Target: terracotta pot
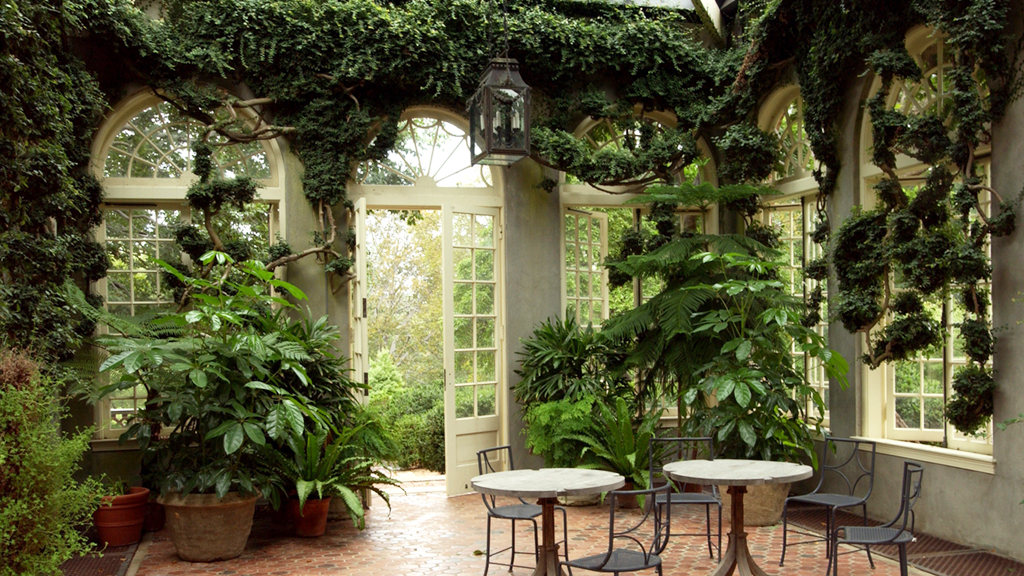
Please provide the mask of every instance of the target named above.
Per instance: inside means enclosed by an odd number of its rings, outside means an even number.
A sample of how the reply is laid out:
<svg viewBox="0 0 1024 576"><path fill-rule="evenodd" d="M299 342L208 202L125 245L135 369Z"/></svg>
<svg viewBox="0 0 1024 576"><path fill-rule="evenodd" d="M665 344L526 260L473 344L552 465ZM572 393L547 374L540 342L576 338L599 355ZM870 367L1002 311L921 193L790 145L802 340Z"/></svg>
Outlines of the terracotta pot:
<svg viewBox="0 0 1024 576"><path fill-rule="evenodd" d="M138 542L141 538L145 506L149 498L150 490L142 487L131 487L128 495L108 496L103 497L101 506L94 512L93 519L100 540L110 546L125 546Z"/></svg>
<svg viewBox="0 0 1024 576"><path fill-rule="evenodd" d="M148 501L145 506L144 513L143 532L157 532L164 528L166 519L164 506L156 501Z"/></svg>
<svg viewBox="0 0 1024 576"><path fill-rule="evenodd" d="M192 562L207 562L238 557L244 550L252 525L257 497L230 492L222 500L213 494L190 494L183 496L179 493L171 493L158 500L165 506L167 525L172 540L181 559Z"/></svg>
<svg viewBox="0 0 1024 576"><path fill-rule="evenodd" d="M616 501L619 509L634 509L639 508L639 503L637 500L636 496L631 495L624 497L618 497ZM623 487L617 490L628 491L634 489L634 485L630 482L626 482Z"/></svg>
<svg viewBox="0 0 1024 576"><path fill-rule="evenodd" d="M776 524L780 521L785 500L788 496L790 488L790 483L746 486L747 491L744 497L743 508L744 516L743 525L748 526L768 526ZM728 486L718 486L723 507L722 512L723 521L728 522L731 517L731 506L732 496L727 493Z"/></svg>
<svg viewBox="0 0 1024 576"><path fill-rule="evenodd" d="M288 504L289 515L294 527L295 534L302 537L318 537L325 533L331 499L329 496L322 499L307 499L300 513L298 499L289 499Z"/></svg>

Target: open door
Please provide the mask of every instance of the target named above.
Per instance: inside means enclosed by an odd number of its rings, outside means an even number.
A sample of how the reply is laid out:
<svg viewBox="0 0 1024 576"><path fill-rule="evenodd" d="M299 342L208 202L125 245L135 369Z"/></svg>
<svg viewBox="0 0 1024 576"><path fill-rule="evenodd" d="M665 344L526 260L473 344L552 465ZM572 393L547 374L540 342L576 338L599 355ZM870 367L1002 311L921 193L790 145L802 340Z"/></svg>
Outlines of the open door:
<svg viewBox="0 0 1024 576"><path fill-rule="evenodd" d="M445 404L446 490L449 496L471 492L469 480L477 474L476 451L499 445L501 413L504 402L503 360L499 337L501 333L500 238L498 209L490 208L444 206L443 211L443 252Z"/></svg>
<svg viewBox="0 0 1024 576"><path fill-rule="evenodd" d="M369 361L367 321L367 290L368 284L366 258L366 199L355 200L354 219L355 243L351 256L353 260L352 271L355 277L349 282L351 319L350 326L350 351L351 379L368 384ZM368 394L365 390L358 398L365 406L368 401Z"/></svg>

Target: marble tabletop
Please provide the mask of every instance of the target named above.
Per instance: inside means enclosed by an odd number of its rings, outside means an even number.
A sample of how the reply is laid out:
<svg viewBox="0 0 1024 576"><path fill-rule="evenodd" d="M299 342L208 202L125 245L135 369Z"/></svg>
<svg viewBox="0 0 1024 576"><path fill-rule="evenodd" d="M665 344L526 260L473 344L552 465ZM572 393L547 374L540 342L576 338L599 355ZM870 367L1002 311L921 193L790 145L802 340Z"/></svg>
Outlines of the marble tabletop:
<svg viewBox="0 0 1024 576"><path fill-rule="evenodd" d="M625 482L624 477L616 473L599 470L568 468L547 468L538 470L523 469L492 473L474 477L470 483L475 491L491 495L530 498L555 498L564 496L596 494L617 489L623 486Z"/></svg>
<svg viewBox="0 0 1024 576"><path fill-rule="evenodd" d="M714 460L694 460L673 462L664 466L665 473L675 480L700 484L714 484L728 486L742 486L794 482L808 478L814 473L810 466L785 462L746 460L718 459Z"/></svg>

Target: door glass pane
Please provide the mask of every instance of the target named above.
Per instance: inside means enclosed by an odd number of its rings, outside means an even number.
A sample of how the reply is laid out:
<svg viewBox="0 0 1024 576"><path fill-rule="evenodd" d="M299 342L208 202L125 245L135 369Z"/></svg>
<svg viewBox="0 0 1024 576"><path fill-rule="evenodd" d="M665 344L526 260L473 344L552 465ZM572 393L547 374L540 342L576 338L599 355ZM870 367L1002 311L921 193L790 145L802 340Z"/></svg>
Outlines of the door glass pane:
<svg viewBox="0 0 1024 576"><path fill-rule="evenodd" d="M496 385L485 385L477 386L477 416L488 416L496 414L496 405L495 401L496 393Z"/></svg>
<svg viewBox="0 0 1024 576"><path fill-rule="evenodd" d="M476 241L475 246L488 248L493 247L493 216L487 215L476 215L475 220L475 233Z"/></svg>
<svg viewBox="0 0 1024 576"><path fill-rule="evenodd" d="M476 280L494 280L494 252L490 250L476 250Z"/></svg>
<svg viewBox="0 0 1024 576"><path fill-rule="evenodd" d="M454 272L456 280L472 280L472 250L464 248L455 248L453 251Z"/></svg>
<svg viewBox="0 0 1024 576"><path fill-rule="evenodd" d="M464 315L469 315L473 313L472 290L473 284L469 283L456 282L454 285L454 310L455 314Z"/></svg>
<svg viewBox="0 0 1024 576"><path fill-rule="evenodd" d="M494 314L494 285L488 284L476 284L476 314L489 315Z"/></svg>
<svg viewBox="0 0 1024 576"><path fill-rule="evenodd" d="M477 318L476 321L477 326L476 345L479 348L486 348L494 346L494 320L490 318Z"/></svg>
<svg viewBox="0 0 1024 576"><path fill-rule="evenodd" d="M473 373L473 352L455 352L454 356L455 360L455 382L458 384L474 382Z"/></svg>
<svg viewBox="0 0 1024 576"><path fill-rule="evenodd" d="M471 215L467 214L453 214L453 241L455 246L471 247L473 244L471 232Z"/></svg>
<svg viewBox="0 0 1024 576"><path fill-rule="evenodd" d="M454 318L454 340L456 349L467 349L473 347L473 329L472 331L473 321L471 318Z"/></svg>
<svg viewBox="0 0 1024 576"><path fill-rule="evenodd" d="M461 418L472 417L474 414L474 386L460 386L455 388L456 418Z"/></svg>
<svg viewBox="0 0 1024 576"><path fill-rule="evenodd" d="M481 351L477 353L477 382L486 382L495 380L495 351Z"/></svg>

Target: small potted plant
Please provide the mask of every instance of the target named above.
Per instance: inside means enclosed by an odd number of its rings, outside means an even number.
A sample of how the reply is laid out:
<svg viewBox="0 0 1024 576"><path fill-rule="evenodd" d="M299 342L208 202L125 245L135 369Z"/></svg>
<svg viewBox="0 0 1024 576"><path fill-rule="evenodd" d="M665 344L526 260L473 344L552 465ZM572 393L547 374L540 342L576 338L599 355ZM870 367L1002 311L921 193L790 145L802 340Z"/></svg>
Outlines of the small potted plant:
<svg viewBox="0 0 1024 576"><path fill-rule="evenodd" d="M366 525L362 501L356 492L367 488L378 493L388 502L387 494L379 489L376 484L398 484L395 480L373 471L371 459L358 455L349 441L359 428L350 428L330 434L324 429L314 432L307 431L303 435L291 434L287 440L285 449L267 451L275 462L275 475L285 481L285 493L291 496L285 504L296 535L304 537L317 537L324 534L332 495L341 498L355 526L361 529Z"/></svg>
<svg viewBox="0 0 1024 576"><path fill-rule="evenodd" d="M100 505L93 515L93 523L97 530L99 539L107 546L126 546L140 541L142 532L145 507L150 495L149 489L142 487L133 487L124 481L118 481L113 483L107 495L103 496Z"/></svg>

